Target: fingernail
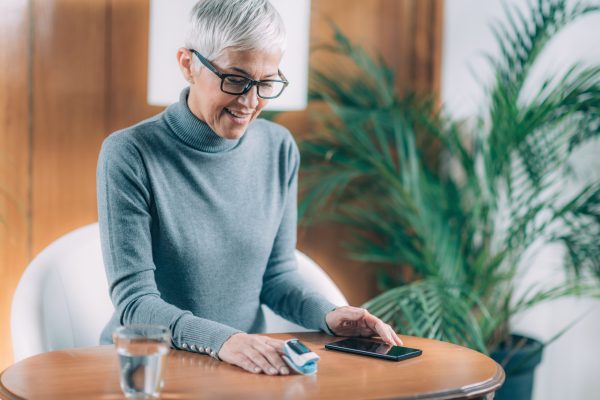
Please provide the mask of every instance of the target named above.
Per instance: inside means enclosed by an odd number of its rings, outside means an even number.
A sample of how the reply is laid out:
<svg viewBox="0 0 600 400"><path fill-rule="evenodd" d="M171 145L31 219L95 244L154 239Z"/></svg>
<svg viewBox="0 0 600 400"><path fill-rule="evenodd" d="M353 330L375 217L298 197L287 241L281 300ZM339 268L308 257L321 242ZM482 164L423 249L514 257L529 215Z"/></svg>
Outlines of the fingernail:
<svg viewBox="0 0 600 400"><path fill-rule="evenodd" d="M277 374L277 370L274 368L269 368L269 373L272 374Z"/></svg>
<svg viewBox="0 0 600 400"><path fill-rule="evenodd" d="M261 369L257 367L255 368L254 369L255 374L256 373L260 373L261 371Z"/></svg>
<svg viewBox="0 0 600 400"><path fill-rule="evenodd" d="M288 375L289 373L289 369L285 367L283 367L280 369L280 373L284 375Z"/></svg>

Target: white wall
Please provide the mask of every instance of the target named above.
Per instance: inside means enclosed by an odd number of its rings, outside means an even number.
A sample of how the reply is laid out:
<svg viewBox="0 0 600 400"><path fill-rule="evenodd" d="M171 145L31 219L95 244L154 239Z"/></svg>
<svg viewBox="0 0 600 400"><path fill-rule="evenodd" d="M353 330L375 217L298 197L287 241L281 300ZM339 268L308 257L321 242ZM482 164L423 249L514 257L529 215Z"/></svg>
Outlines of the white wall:
<svg viewBox="0 0 600 400"><path fill-rule="evenodd" d="M533 399L585 399L600 398L600 301L565 299L538 307L514 322L515 330L547 340L580 315L587 314L579 323L546 349L541 366L537 370ZM503 19L502 0L445 0L444 55L442 69L442 99L448 111L458 118L467 118L477 113L485 106L482 82L490 82L490 70L483 56L484 52L498 54L493 36L489 27L493 20ZM532 80L526 86L532 94L540 77L562 71L577 60L596 64L600 63L600 48L597 43L600 36L600 15L593 15L580 20L555 38L541 57L539 65L533 70ZM523 278L522 286L545 279L555 281L562 278L562 250L557 246L546 246L532 261L531 267ZM600 140L577 154L579 176L586 180L600 180L600 160L594 155L600 153ZM509 4L518 4L521 8L526 2L522 0L505 0Z"/></svg>
<svg viewBox="0 0 600 400"><path fill-rule="evenodd" d="M181 91L187 84L180 71L176 59L177 48L184 46L190 12L197 0L151 0L150 5L149 55L148 66L148 103L152 105L164 106L177 102ZM285 0L270 0L281 16L287 31L287 40L286 47L293 50L285 52L281 64L281 69L290 83L283 94L278 98L270 101L265 110L301 110L306 107L308 90L308 65L310 10L310 0L296 0L292 2Z"/></svg>

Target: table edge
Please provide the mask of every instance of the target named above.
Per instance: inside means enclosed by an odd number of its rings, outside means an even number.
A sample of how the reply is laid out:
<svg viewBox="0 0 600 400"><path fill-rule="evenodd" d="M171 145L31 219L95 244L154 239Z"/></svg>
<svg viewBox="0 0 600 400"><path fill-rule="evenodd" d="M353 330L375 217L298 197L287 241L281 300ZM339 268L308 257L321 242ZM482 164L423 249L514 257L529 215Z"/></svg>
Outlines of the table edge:
<svg viewBox="0 0 600 400"><path fill-rule="evenodd" d="M416 396L404 397L400 399L409 400L427 399L434 400L447 400L461 398L468 398L483 395L499 389L505 380L505 373L502 367L496 362L497 367L495 376L488 381L464 387L463 388L437 392L423 393ZM0 373L0 398L10 400L23 400L25 399L16 395L3 386L2 381L4 371Z"/></svg>
<svg viewBox="0 0 600 400"><path fill-rule="evenodd" d="M399 400L416 400L420 399L437 400L446 400L468 398L478 397L498 390L504 382L506 377L504 370L497 362L496 364L496 373L490 380L456 389L435 392L423 393L415 396L403 397Z"/></svg>
<svg viewBox="0 0 600 400"><path fill-rule="evenodd" d="M462 398L471 398L487 394L495 391L501 387L506 378L503 368L495 361L496 371L494 376L488 380L459 388L434 392L422 393L414 396L400 397L401 400L417 400L421 399L442 400L446 400ZM8 369L0 372L0 399L15 400L26 400L13 393L3 385L2 380L3 375ZM92 346L89 348L96 347L106 347L104 346ZM63 351L64 349L56 351Z"/></svg>
<svg viewBox="0 0 600 400"><path fill-rule="evenodd" d="M25 400L25 399L18 396L11 392L8 388L4 387L4 386L2 382L2 378L4 374L4 372L7 370L0 372L0 399L5 400Z"/></svg>

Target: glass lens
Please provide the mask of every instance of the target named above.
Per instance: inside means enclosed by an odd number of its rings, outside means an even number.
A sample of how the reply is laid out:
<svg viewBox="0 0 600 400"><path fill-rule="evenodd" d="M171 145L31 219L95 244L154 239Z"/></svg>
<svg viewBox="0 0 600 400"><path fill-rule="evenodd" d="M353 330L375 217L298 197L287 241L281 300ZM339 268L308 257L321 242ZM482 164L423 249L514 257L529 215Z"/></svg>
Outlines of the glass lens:
<svg viewBox="0 0 600 400"><path fill-rule="evenodd" d="M228 93L235 94L242 94L248 84L249 84L250 80L246 78L241 76L237 76L233 75L234 76L227 76L223 81L222 86L222 90Z"/></svg>
<svg viewBox="0 0 600 400"><path fill-rule="evenodd" d="M282 81L262 81L258 86L258 93L260 97L269 98L273 98L279 96L284 89L285 85Z"/></svg>

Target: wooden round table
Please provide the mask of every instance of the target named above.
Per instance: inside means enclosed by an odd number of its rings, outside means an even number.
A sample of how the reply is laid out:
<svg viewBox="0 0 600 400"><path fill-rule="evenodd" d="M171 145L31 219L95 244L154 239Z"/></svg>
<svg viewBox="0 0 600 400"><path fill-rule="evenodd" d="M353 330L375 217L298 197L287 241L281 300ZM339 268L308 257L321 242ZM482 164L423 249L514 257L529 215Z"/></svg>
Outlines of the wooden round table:
<svg viewBox="0 0 600 400"><path fill-rule="evenodd" d="M313 376L290 375L280 376L255 375L205 355L175 350L169 353L162 399L243 398L278 399L303 399L308 398L339 399L390 398L415 399L491 398L504 381L504 371L496 362L481 353L459 346L439 341L406 336L401 337L406 346L422 349L424 354L416 358L395 362L327 350L323 347L325 343L341 339L319 333L269 334L278 339L299 338L321 357L318 373ZM48 352L25 359L7 368L0 376L0 398L17 399L124 399L119 384L119 364L113 345Z"/></svg>

